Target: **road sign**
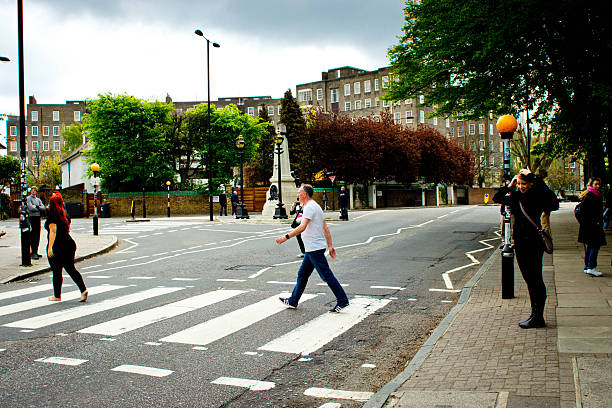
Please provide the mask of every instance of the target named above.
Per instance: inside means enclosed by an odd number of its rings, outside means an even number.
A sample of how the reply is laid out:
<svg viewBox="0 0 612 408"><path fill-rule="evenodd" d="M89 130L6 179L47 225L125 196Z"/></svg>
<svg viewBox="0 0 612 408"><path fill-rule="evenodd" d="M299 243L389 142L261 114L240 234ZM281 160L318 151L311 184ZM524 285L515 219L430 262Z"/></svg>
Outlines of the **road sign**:
<svg viewBox="0 0 612 408"><path fill-rule="evenodd" d="M336 175L330 175L329 178L332 184L333 184L336 178Z"/></svg>
<svg viewBox="0 0 612 408"><path fill-rule="evenodd" d="M489 194L485 194L484 197L484 202L485 204L488 203L489 199Z"/></svg>

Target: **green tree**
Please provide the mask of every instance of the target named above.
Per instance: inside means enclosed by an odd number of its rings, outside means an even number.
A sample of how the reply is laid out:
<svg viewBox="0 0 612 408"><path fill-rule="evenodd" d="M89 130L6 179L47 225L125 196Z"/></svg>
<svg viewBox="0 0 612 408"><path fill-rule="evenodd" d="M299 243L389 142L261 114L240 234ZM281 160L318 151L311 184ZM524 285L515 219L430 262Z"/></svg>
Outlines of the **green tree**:
<svg viewBox="0 0 612 408"><path fill-rule="evenodd" d="M65 142L65 144L61 150L65 153L69 153L73 152L78 148L84 143L83 122L75 122L69 126L63 126L61 132Z"/></svg>
<svg viewBox="0 0 612 408"><path fill-rule="evenodd" d="M307 137L306 126L306 122L301 108L293 97L290 88L285 93L281 101L281 112L280 123L284 123L287 128L287 134L289 149L291 166L299 172L300 177L304 180L312 180L315 172L318 171L315 164L317 159L314 154L315 147L311 138Z"/></svg>
<svg viewBox="0 0 612 408"><path fill-rule="evenodd" d="M3 192L4 188L12 183L18 182L20 177L20 161L10 156L0 156L0 193Z"/></svg>
<svg viewBox="0 0 612 408"><path fill-rule="evenodd" d="M40 163L39 167L39 171L40 175L38 181L38 185L46 185L52 188L62 184L62 170L59 161L61 160L61 156L59 152L56 152L44 158L44 160Z"/></svg>

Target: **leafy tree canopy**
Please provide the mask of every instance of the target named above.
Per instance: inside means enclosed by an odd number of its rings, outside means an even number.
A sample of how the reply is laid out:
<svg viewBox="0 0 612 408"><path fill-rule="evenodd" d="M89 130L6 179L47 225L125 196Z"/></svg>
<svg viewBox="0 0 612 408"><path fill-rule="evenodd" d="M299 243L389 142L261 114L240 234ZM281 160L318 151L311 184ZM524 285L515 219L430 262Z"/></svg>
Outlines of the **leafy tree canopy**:
<svg viewBox="0 0 612 408"><path fill-rule="evenodd" d="M0 187L3 187L19 181L20 175L20 160L14 158L10 156L0 156Z"/></svg>
<svg viewBox="0 0 612 408"><path fill-rule="evenodd" d="M69 126L63 126L62 131L62 135L64 139L65 144L61 150L65 153L69 153L73 152L83 144L84 137L83 126L83 122L75 122Z"/></svg>

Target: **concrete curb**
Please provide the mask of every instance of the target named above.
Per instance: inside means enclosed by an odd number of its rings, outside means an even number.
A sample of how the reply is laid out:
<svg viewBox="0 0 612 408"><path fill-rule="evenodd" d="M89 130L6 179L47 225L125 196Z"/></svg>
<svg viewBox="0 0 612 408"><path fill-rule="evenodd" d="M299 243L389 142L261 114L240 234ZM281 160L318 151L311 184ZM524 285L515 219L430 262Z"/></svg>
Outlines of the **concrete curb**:
<svg viewBox="0 0 612 408"><path fill-rule="evenodd" d="M432 350L451 324L455 317L462 309L470 298L471 290L482 276L489 268L491 264L499 255L501 252L494 248L494 252L490 256L469 281L463 287L457 303L440 323L410 361L404 370L387 383L368 400L361 408L381 408L385 404L389 397L394 392L417 371L428 356Z"/></svg>
<svg viewBox="0 0 612 408"><path fill-rule="evenodd" d="M21 273L14 275L1 281L0 280L0 284L4 284L12 282L29 278L52 270L49 266L41 268ZM88 253L84 255L75 258L75 263L88 259L93 257L110 251L115 248L118 244L118 240L115 235L112 242L104 247L96 251Z"/></svg>

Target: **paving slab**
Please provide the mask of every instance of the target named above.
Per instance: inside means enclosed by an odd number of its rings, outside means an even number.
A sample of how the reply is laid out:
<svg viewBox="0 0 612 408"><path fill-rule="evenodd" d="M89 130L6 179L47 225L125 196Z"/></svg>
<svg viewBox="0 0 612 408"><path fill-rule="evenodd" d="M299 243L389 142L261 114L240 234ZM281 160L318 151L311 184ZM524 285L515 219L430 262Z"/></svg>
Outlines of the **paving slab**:
<svg viewBox="0 0 612 408"><path fill-rule="evenodd" d="M581 392L582 408L593 408L610 407L612 404L612 389L610 385L612 382L612 358L581 357L576 357Z"/></svg>

